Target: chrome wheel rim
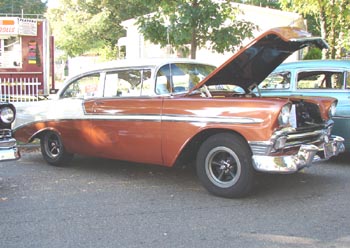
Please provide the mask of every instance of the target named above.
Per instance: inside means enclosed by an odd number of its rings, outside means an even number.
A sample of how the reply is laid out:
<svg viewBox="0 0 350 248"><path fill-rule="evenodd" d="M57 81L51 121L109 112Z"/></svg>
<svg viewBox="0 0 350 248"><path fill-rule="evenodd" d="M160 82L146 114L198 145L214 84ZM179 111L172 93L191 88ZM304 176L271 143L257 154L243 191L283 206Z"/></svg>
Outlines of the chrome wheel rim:
<svg viewBox="0 0 350 248"><path fill-rule="evenodd" d="M60 140L58 136L54 134L52 134L48 136L45 143L45 150L47 155L54 159L58 157L60 154L62 149Z"/></svg>
<svg viewBox="0 0 350 248"><path fill-rule="evenodd" d="M230 149L226 147L216 147L209 152L206 158L205 163L205 167L206 173L210 181L215 185L221 188L227 188L235 185L240 177L241 173L241 164L239 159L235 152Z"/></svg>

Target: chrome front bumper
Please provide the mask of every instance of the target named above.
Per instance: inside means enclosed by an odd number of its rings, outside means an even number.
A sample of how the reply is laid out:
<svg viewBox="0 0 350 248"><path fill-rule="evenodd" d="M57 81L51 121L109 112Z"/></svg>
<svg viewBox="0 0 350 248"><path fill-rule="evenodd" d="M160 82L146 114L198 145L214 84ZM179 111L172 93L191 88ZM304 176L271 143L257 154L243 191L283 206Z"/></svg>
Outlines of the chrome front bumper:
<svg viewBox="0 0 350 248"><path fill-rule="evenodd" d="M254 168L258 171L268 172L275 173L292 173L302 169L302 168L310 166L314 162L328 159L333 156L337 155L345 150L344 141L343 137L335 136L331 136L328 141L321 148L314 145L302 145L299 150L297 154L291 155L282 156L264 155L254 155L252 156Z"/></svg>
<svg viewBox="0 0 350 248"><path fill-rule="evenodd" d="M13 138L8 138L10 139L6 139L0 140L0 161L15 160L20 158L20 154L17 147L16 142L17 141Z"/></svg>

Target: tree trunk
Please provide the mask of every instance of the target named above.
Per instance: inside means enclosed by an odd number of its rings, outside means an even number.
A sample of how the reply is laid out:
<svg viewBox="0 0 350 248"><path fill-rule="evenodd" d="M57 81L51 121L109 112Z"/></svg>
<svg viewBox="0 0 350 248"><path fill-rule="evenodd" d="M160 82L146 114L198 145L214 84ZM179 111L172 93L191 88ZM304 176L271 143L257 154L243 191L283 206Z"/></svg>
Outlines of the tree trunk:
<svg viewBox="0 0 350 248"><path fill-rule="evenodd" d="M192 28L191 46L191 59L196 59L197 41L196 38L196 29L194 28Z"/></svg>
<svg viewBox="0 0 350 248"><path fill-rule="evenodd" d="M197 32L196 28L197 20L193 19L191 24L192 28L191 33L191 59L196 59L197 41ZM198 8L199 4L198 5L198 0L193 0L192 3L192 8Z"/></svg>
<svg viewBox="0 0 350 248"><path fill-rule="evenodd" d="M331 4L330 4L329 8L331 8L331 22L329 40L331 48L330 53L330 57L331 59L335 59L336 51L336 43L337 33L336 24L337 26L336 19L336 11L335 0L331 0Z"/></svg>
<svg viewBox="0 0 350 248"><path fill-rule="evenodd" d="M326 15L324 6L320 6L320 10L321 10L319 14L320 18L320 25L321 37L325 40L327 40L327 30ZM326 59L327 57L327 52L324 48L322 51L322 59Z"/></svg>

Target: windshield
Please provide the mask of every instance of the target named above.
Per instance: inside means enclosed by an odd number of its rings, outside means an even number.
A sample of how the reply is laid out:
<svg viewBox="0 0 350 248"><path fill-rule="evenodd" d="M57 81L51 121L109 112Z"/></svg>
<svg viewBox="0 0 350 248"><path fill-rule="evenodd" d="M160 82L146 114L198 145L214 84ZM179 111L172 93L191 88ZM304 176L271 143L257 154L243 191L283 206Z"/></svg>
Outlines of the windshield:
<svg viewBox="0 0 350 248"><path fill-rule="evenodd" d="M183 93L187 92L197 84L201 81L215 69L215 67L210 65L191 63L173 63L162 66L157 73L156 82L156 94Z"/></svg>

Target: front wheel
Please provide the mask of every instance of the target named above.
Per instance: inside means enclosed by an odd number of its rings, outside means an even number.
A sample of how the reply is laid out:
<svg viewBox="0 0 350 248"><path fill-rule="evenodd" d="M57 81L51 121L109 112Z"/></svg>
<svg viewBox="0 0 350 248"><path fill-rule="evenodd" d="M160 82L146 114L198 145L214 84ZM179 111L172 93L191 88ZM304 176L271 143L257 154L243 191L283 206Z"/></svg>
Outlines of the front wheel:
<svg viewBox="0 0 350 248"><path fill-rule="evenodd" d="M41 152L43 157L46 161L48 163L55 166L62 166L68 163L72 160L73 156L73 154L66 152L60 136L59 134L53 131L46 131L41 138Z"/></svg>
<svg viewBox="0 0 350 248"><path fill-rule="evenodd" d="M251 153L248 145L246 141L238 135L234 134L221 133L209 137L201 146L198 152L196 164L197 172L199 179L205 188L212 194L228 198L243 197L249 193L253 184L254 170L252 164Z"/></svg>

